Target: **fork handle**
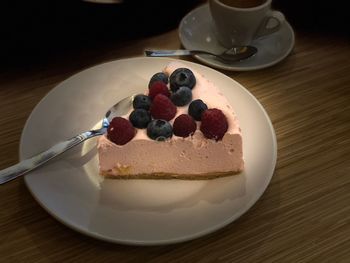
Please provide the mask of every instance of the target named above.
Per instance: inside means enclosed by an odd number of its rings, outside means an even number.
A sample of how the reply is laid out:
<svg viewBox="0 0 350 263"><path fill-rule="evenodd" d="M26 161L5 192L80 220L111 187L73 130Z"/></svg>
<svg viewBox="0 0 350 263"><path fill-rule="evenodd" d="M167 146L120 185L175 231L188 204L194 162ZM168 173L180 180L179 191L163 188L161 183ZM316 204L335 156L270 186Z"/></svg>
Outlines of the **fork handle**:
<svg viewBox="0 0 350 263"><path fill-rule="evenodd" d="M102 128L102 129L85 132L71 138L71 139L64 141L58 143L47 150L41 153L40 153L33 157L24 160L15 165L9 167L0 171L0 184L3 184L20 176L25 174L33 169L42 165L51 159L79 144L87 139L91 138L98 135L102 135L106 129Z"/></svg>

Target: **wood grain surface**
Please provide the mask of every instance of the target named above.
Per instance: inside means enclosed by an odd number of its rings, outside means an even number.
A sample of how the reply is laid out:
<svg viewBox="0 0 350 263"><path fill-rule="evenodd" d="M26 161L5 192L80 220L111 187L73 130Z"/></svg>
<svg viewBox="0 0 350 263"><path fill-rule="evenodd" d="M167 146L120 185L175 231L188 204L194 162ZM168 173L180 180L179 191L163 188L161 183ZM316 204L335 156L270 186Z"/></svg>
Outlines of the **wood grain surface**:
<svg viewBox="0 0 350 263"><path fill-rule="evenodd" d="M259 201L243 216L226 227L214 233L195 240L174 245L147 247L127 246L102 242L75 232L54 219L35 201L27 189L22 178L0 186L0 262L350 262L350 49L349 40L341 36L296 30L296 43L293 52L281 63L266 69L249 72L235 72L221 71L245 86L262 104L271 118L276 132L278 144L278 158L275 173L269 186ZM26 120L37 103L60 82L85 68L107 61L122 58L142 56L145 48L175 49L181 47L176 28L159 34L101 43L91 46L72 49L38 61L23 61L19 57L8 67L1 67L0 78L0 96L1 100L0 123L0 170L18 162L18 150L21 132Z"/></svg>

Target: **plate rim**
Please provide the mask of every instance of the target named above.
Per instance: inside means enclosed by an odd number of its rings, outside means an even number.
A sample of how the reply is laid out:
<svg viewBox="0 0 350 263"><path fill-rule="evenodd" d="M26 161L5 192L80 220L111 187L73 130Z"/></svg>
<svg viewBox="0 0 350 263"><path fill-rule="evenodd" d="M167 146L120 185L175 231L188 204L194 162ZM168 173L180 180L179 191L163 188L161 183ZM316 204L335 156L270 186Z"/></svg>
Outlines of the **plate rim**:
<svg viewBox="0 0 350 263"><path fill-rule="evenodd" d="M223 70L241 72L258 70L270 67L277 64L285 59L292 51L295 45L295 34L293 28L287 20L285 19L284 23L290 32L292 41L291 41L289 46L286 52L281 56L277 59L268 63L263 64L255 66L245 66L247 67L232 66L223 64L219 64L211 62L211 60L206 59L199 55L193 55L199 62L203 63L208 66ZM195 8L186 14L181 20L178 26L178 36L182 45L187 49L190 48L184 44L182 29L184 26L184 20L188 18L188 17L196 12L198 12L202 9L209 8L209 3L204 3Z"/></svg>
<svg viewBox="0 0 350 263"><path fill-rule="evenodd" d="M174 244L192 240L205 236L225 227L236 220L248 211L261 197L266 190L274 174L277 161L277 140L275 131L272 122L263 106L252 93L241 84L223 73L207 66L194 62L170 58L159 58L139 57L135 57L118 59L108 61L85 68L80 71L74 73L56 85L37 103L28 117L22 130L19 145L19 159L23 161L23 146L24 136L31 120L34 116L35 112L39 110L40 106L45 100L49 96L76 75L80 74L85 71L108 64L119 63L123 63L123 61L140 60L161 60L170 62L173 61L179 61L186 64L199 66L220 75L220 77L226 78L237 85L258 105L266 120L272 137L272 149L273 153L271 165L271 171L265 181L265 184L260 187L256 197L250 200L245 207L226 220L214 225L211 227L198 232L194 234L187 235L177 238L162 240L153 240L149 241L120 239L104 236L96 232L92 232L87 229L76 224L76 222L72 222L68 220L64 220L54 213L37 197L26 178L24 175L24 181L27 188L33 197L48 214L64 225L82 234L101 240L113 243L128 245L144 246L165 245Z"/></svg>

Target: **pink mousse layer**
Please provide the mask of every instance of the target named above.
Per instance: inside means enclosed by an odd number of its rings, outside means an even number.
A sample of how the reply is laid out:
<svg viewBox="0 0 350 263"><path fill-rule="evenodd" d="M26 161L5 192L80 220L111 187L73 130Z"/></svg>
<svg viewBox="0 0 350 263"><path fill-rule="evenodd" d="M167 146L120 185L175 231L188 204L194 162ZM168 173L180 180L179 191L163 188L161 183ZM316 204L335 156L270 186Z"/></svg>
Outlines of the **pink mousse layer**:
<svg viewBox="0 0 350 263"><path fill-rule="evenodd" d="M98 149L100 165L100 172L104 174L107 172L110 175L129 175L167 173L172 174L187 175L231 172L237 172L242 171L244 166L242 150L242 137L237 118L232 108L227 100L215 85L199 73L191 69L195 75L196 79L196 86L192 89L193 100L197 99L201 99L206 103L209 108L216 108L221 109L226 116L229 124L228 130L221 141L212 140L205 138L199 128L200 122L197 122L198 128L193 136L185 138L174 136L169 140L163 142L159 142L149 139L145 129L138 129L134 138L129 142L121 147L108 140L106 136L101 136L98 141ZM171 62L163 71L169 75L175 70L180 67L189 67L177 62ZM176 116L188 112L188 105L182 107L178 107ZM128 117L129 113L123 117Z"/></svg>

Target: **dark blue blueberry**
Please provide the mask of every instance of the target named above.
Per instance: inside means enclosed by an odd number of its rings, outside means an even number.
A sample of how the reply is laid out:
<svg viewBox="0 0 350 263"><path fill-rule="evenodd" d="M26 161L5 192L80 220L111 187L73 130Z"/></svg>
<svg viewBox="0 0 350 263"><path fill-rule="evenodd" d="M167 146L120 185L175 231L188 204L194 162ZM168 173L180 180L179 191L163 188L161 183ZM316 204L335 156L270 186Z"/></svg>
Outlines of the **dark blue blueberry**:
<svg viewBox="0 0 350 263"><path fill-rule="evenodd" d="M150 123L151 119L150 113L147 111L143 109L135 109L134 112L133 110L129 116L130 123L131 122L135 128L146 128L149 123Z"/></svg>
<svg viewBox="0 0 350 263"><path fill-rule="evenodd" d="M148 87L150 88L153 83L157 81L161 81L165 83L166 84L168 84L168 75L166 75L166 74L162 72L157 72L159 73L154 74L151 78L149 82L149 83Z"/></svg>
<svg viewBox="0 0 350 263"><path fill-rule="evenodd" d="M147 133L148 137L154 140L161 141L163 141L167 139L168 138L172 137L173 133L173 129L170 123L164 120L158 119L154 119L148 124L147 129Z"/></svg>
<svg viewBox="0 0 350 263"><path fill-rule="evenodd" d="M172 102L177 106L183 106L188 104L192 99L192 90L189 88L185 86L181 87L176 91L177 92L172 93L170 99L171 97Z"/></svg>
<svg viewBox="0 0 350 263"><path fill-rule="evenodd" d="M201 120L201 116L204 111L208 109L207 105L202 101L203 100L198 99L196 100L195 100L190 103L188 111L189 115L193 117L196 121L200 121Z"/></svg>
<svg viewBox="0 0 350 263"><path fill-rule="evenodd" d="M149 110L151 104L151 100L148 96L141 94L139 94L135 96L133 102L133 108L136 109L142 109Z"/></svg>
<svg viewBox="0 0 350 263"><path fill-rule="evenodd" d="M192 71L186 68L177 68L170 76L170 89L174 92L178 89L183 86L185 86L191 89L195 86L196 82L196 79Z"/></svg>

